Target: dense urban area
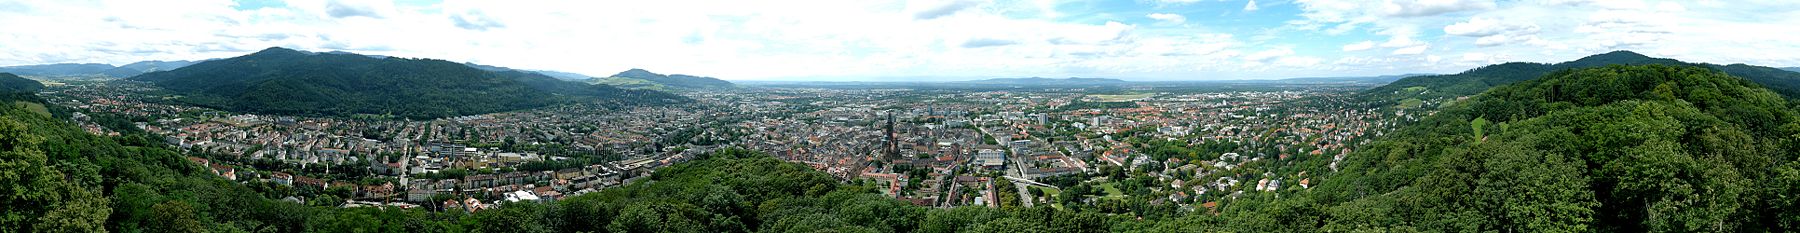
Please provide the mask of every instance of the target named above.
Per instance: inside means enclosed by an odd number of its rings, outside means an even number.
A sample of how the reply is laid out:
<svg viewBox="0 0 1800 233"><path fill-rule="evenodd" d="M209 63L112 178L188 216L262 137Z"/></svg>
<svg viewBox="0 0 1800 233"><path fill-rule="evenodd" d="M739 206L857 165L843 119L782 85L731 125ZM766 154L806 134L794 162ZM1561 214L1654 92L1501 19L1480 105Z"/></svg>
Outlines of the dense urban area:
<svg viewBox="0 0 1800 233"><path fill-rule="evenodd" d="M1097 95L1081 88L958 89L862 88L755 88L722 92L689 93L694 103L660 106L611 107L580 105L434 119L260 115L171 103L155 87L135 82L80 82L53 86L41 92L48 103L79 109L68 120L97 135L120 135L121 131L137 131L161 136L156 140L191 153L188 159L222 178L254 187L265 196L313 205L347 207L374 206L477 212L510 202L544 202L601 190L646 178L658 168L693 159L697 154L730 147L759 151L830 174L843 182L876 186L881 194L924 207L971 206L1139 209L1168 207L1176 212L1213 211L1222 199L1300 191L1315 185L1314 176L1332 172L1354 147L1419 114L1368 107L1346 98L1365 84L1257 85L1253 88L1167 91L1151 88L1124 89Z"/></svg>

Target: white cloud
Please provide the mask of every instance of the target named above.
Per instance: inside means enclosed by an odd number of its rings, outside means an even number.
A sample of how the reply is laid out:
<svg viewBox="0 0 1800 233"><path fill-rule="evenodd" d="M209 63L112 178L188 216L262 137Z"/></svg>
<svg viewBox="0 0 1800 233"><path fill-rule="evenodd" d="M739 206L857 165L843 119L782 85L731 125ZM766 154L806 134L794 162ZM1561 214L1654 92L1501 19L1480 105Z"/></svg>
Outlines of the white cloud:
<svg viewBox="0 0 1800 233"><path fill-rule="evenodd" d="M1431 46L1422 44L1413 46L1401 48L1393 50L1391 54L1396 55L1417 55L1422 54Z"/></svg>
<svg viewBox="0 0 1800 233"><path fill-rule="evenodd" d="M1257 62L1266 62L1278 58L1296 54L1291 48L1274 48L1253 53L1243 57L1243 60Z"/></svg>
<svg viewBox="0 0 1800 233"><path fill-rule="evenodd" d="M377 11L374 6L358 3L370 3L376 1L368 1L348 2L336 0L326 1L326 13L332 17L340 18L355 17L360 17L383 18L382 13Z"/></svg>
<svg viewBox="0 0 1800 233"><path fill-rule="evenodd" d="M1256 11L1260 8L1259 7L1255 0L1249 0L1243 9L1244 11L1249 12Z"/></svg>
<svg viewBox="0 0 1800 233"><path fill-rule="evenodd" d="M1535 32L1539 29L1536 25L1527 23L1516 24L1510 23L1503 23L1499 20L1481 17L1477 17L1470 20L1449 25L1444 27L1444 32L1451 35L1477 37L1489 36L1514 31L1528 31Z"/></svg>
<svg viewBox="0 0 1800 233"><path fill-rule="evenodd" d="M1476 37L1475 45L1483 47L1525 42L1526 43L1541 43L1542 41L1536 34L1540 32L1540 27L1532 22L1506 21L1482 17L1477 17L1470 20L1449 25L1443 28L1444 32L1449 35L1472 37Z"/></svg>
<svg viewBox="0 0 1800 233"><path fill-rule="evenodd" d="M1382 12L1388 16L1408 17L1431 16L1455 12L1490 9L1496 7L1494 0L1387 0L1382 5Z"/></svg>
<svg viewBox="0 0 1800 233"><path fill-rule="evenodd" d="M1360 42L1344 45L1341 50L1345 52L1350 52L1366 50L1373 48L1375 45L1374 41L1363 41Z"/></svg>
<svg viewBox="0 0 1800 233"><path fill-rule="evenodd" d="M1185 17L1181 15L1168 13L1154 13L1146 15L1146 17L1157 20L1172 23L1178 24L1182 23L1186 21Z"/></svg>
<svg viewBox="0 0 1800 233"><path fill-rule="evenodd" d="M913 17L916 19L933 19L951 15L969 8L976 6L979 2L968 0L953 0L937 3L929 3L929 1L920 1L926 3L915 5L917 9L913 10Z"/></svg>
<svg viewBox="0 0 1800 233"><path fill-rule="evenodd" d="M1419 33L1415 28L1408 26L1392 26L1379 31L1377 31L1376 34L1389 36L1389 40L1378 45L1381 47L1388 48L1413 47L1426 44L1426 42L1418 41L1413 38L1419 35Z"/></svg>

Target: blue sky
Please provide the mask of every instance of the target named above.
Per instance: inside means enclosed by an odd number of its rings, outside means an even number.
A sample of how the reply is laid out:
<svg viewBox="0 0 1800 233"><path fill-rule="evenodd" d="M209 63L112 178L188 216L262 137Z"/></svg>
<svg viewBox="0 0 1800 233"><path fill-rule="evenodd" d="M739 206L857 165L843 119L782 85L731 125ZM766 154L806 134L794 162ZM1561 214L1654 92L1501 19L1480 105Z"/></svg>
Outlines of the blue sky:
<svg viewBox="0 0 1800 233"><path fill-rule="evenodd" d="M1697 62L1800 66L1800 17L1800 1L1768 0L1725 1L1585 0L1120 0L1108 1L998 0L550 1L404 0L392 1L302 0L46 1L0 0L0 43L0 66L67 62L123 64L143 60L189 60L235 56L274 46L316 51L343 51L605 75L632 68L743 80L890 81L955 80L1001 77L1101 77L1137 80L1199 80L1446 73L1507 61L1558 62L1619 49Z"/></svg>

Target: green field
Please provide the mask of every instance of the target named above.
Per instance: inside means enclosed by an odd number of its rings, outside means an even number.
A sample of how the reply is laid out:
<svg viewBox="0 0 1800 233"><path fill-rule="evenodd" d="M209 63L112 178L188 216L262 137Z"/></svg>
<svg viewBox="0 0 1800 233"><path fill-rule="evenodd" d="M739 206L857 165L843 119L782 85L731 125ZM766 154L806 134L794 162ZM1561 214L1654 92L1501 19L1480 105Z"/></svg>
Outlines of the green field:
<svg viewBox="0 0 1800 233"><path fill-rule="evenodd" d="M1156 94L1148 93L1143 93L1139 94L1133 94L1111 95L1088 95L1088 97L1098 98L1100 102L1125 102L1147 98L1154 96Z"/></svg>
<svg viewBox="0 0 1800 233"><path fill-rule="evenodd" d="M14 104L21 107L26 109L32 112L40 114L44 116L51 116L51 114L45 106L41 104L31 102L19 101L15 101Z"/></svg>
<svg viewBox="0 0 1800 233"><path fill-rule="evenodd" d="M1051 206L1059 210L1063 208L1060 203L1055 202L1057 196L1062 192L1058 189L1038 186L1032 186L1032 187L1040 190L1046 195L1044 195L1049 201Z"/></svg>
<svg viewBox="0 0 1800 233"><path fill-rule="evenodd" d="M1411 109L1421 107L1424 101L1414 98L1410 98L1401 101L1399 108L1404 109Z"/></svg>
<svg viewBox="0 0 1800 233"><path fill-rule="evenodd" d="M1050 196L1054 197L1062 192L1058 189L1050 188L1038 186L1032 186L1032 188L1035 188L1040 190L1045 193L1046 196Z"/></svg>
<svg viewBox="0 0 1800 233"><path fill-rule="evenodd" d="M1100 197L1103 198L1115 199L1118 198L1124 198L1125 196L1121 190L1116 187L1112 182L1108 182L1100 185L1094 186L1095 187L1104 190L1107 195Z"/></svg>

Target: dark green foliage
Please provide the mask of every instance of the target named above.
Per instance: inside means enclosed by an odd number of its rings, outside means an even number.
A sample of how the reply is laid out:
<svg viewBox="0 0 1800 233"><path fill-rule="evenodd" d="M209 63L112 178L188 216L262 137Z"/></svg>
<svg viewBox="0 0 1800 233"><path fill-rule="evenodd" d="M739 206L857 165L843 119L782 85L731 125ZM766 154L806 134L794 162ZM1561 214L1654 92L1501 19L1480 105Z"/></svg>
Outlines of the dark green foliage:
<svg viewBox="0 0 1800 233"><path fill-rule="evenodd" d="M657 91L619 89L603 85L590 85L559 80L536 73L513 71L490 72L447 61L426 59L378 58L354 54L323 53L315 54L281 48L269 49L239 57L204 62L169 71L147 73L132 78L188 95L180 101L233 110L275 114L314 115L388 114L411 118L431 118L477 114L540 107L554 104L598 101L605 104L663 104L689 101L682 97Z"/></svg>
<svg viewBox="0 0 1800 233"><path fill-rule="evenodd" d="M0 93L21 92L36 92L44 87L42 83L32 80L23 78L10 73L0 73Z"/></svg>
<svg viewBox="0 0 1800 233"><path fill-rule="evenodd" d="M1418 76L1401 79L1384 86L1362 92L1365 100L1390 104L1407 99L1440 100L1477 94L1494 87L1533 79L1561 70L1598 67L1610 65L1648 65L1653 64L1683 66L1697 66L1743 78L1771 89L1777 93L1790 97L1800 97L1800 73L1773 68L1738 64L1729 65L1701 64L1688 63L1671 59L1650 57L1628 51L1617 51L1595 55L1572 61L1554 64L1515 62L1485 66L1456 74Z"/></svg>
<svg viewBox="0 0 1800 233"><path fill-rule="evenodd" d="M664 75L651 72L641 69L631 69L614 75L611 77L638 79L668 86L689 89L709 89L730 88L735 87L733 83L715 78L685 75L680 74Z"/></svg>
<svg viewBox="0 0 1800 233"><path fill-rule="evenodd" d="M1542 232L1600 231L1792 231L1791 183L1789 168L1799 154L1793 149L1800 138L1800 121L1791 102L1753 82L1715 70L1690 66L1620 66L1558 71L1541 78L1504 85L1445 109L1368 146L1346 158L1343 170L1325 181L1313 195L1327 206L1327 230L1501 231ZM1479 128L1487 138L1476 137Z"/></svg>

